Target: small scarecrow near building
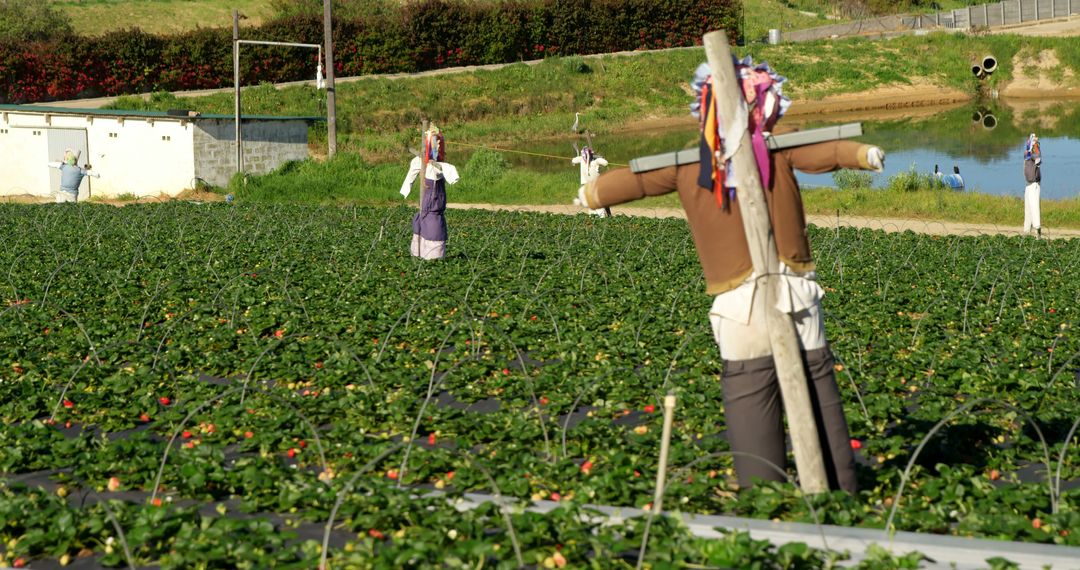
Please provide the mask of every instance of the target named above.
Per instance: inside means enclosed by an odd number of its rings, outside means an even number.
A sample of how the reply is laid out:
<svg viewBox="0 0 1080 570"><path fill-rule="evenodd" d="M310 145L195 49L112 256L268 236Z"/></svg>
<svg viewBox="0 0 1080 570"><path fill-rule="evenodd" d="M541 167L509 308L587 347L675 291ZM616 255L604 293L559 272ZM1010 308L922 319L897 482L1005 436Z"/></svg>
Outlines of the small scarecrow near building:
<svg viewBox="0 0 1080 570"><path fill-rule="evenodd" d="M62 161L48 163L49 168L57 168L60 172L60 188L55 194L55 203L77 202L80 187L84 178L88 176L100 178L99 174L91 171L91 165L87 164L81 168L77 164L81 153L70 148L66 150Z"/></svg>
<svg viewBox="0 0 1080 570"><path fill-rule="evenodd" d="M420 211L412 218L412 241L410 247L411 255L427 260L445 258L445 248L449 237L444 213L446 208L446 185L456 183L459 179L457 168L445 161L445 140L440 130L433 123L423 132L423 146L422 153L411 160L409 170L400 190L402 196L408 199L413 183L422 172Z"/></svg>
<svg viewBox="0 0 1080 570"><path fill-rule="evenodd" d="M885 153L878 147L845 140L806 143L803 135L797 145L779 149L771 144L771 131L791 103L781 92L785 80L765 64L731 58L745 106L737 105L744 113L736 124L722 125L717 110L717 92L708 63L700 65L691 84L697 97L690 110L701 121L699 150L670 153L674 160L647 170L635 167L610 170L590 180L579 191L579 200L585 207L596 209L678 191L706 280L706 293L715 297L708 317L723 360L722 386L727 434L740 487L749 487L755 479L780 482L786 461L784 422L776 364L766 318L767 311L778 310L793 321L821 449L821 457L829 487L855 493L857 487L851 441L835 376L834 359L826 339L821 304L824 291L817 281L795 169L814 174L845 168L882 171ZM755 271L736 190L739 185L731 160L740 141L749 141L755 165L740 167L759 174L779 263L773 270L778 281L773 309L767 306L763 277Z"/></svg>

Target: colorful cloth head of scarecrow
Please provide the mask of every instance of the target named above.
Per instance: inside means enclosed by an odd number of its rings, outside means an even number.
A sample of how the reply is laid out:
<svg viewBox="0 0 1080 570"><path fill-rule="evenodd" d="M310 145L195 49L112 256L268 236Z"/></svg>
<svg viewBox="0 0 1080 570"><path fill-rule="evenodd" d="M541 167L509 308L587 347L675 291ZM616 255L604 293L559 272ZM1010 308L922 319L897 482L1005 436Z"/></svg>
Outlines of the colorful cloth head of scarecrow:
<svg viewBox="0 0 1080 570"><path fill-rule="evenodd" d="M1035 133L1031 133L1025 142L1024 155L1025 160L1034 160L1037 162L1041 163L1041 150L1038 138Z"/></svg>
<svg viewBox="0 0 1080 570"><path fill-rule="evenodd" d="M732 174L730 160L745 129L749 131L753 150L763 188L769 189L771 180L771 158L764 138L791 105L790 101L782 92L782 85L787 79L772 70L766 62L755 65L750 57L740 60L732 57L744 105L740 105L740 116L736 118L736 124L724 126L716 110L714 81L708 63L703 63L696 70L691 85L697 97L691 105L691 113L700 120L702 165L699 185L712 190L720 207L728 211L738 183ZM733 140L735 144L726 144L727 140Z"/></svg>
<svg viewBox="0 0 1080 570"><path fill-rule="evenodd" d="M429 129L424 134L424 162L435 161L441 162L445 161L445 143L444 138L440 130L432 123Z"/></svg>
<svg viewBox="0 0 1080 570"><path fill-rule="evenodd" d="M595 159L596 155L593 149L589 146L586 146L581 149L579 154L581 159L582 163L587 165L592 163L591 162Z"/></svg>

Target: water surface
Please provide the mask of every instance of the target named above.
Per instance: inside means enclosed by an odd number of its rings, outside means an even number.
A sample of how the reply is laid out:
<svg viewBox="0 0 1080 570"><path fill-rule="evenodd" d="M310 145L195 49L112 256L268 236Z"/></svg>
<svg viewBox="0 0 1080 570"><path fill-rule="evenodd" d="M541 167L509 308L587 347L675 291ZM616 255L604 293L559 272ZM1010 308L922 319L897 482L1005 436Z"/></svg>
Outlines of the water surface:
<svg viewBox="0 0 1080 570"><path fill-rule="evenodd" d="M1038 134L1042 144L1043 160L1042 199L1060 199L1080 196L1080 100L1002 101L911 112L919 117L881 120L868 113L864 117L848 115L810 119L791 117L792 122L802 121L800 129L856 121L862 122L864 135L857 140L883 147L887 154L885 172L874 176L876 188L884 186L888 178L904 171L933 172L935 164L946 173L957 165L966 183L966 191L997 195L1022 196L1025 183L1022 170L1024 142L1031 131ZM613 163L627 164L631 158L690 147L696 143L697 133L696 123L689 121L678 126L653 129L636 129L598 134L592 137L593 148ZM547 172L563 170L576 173L569 160L574 154L573 143L585 144L584 136L569 140L530 142L509 149L533 154L503 153L516 168ZM835 186L832 174L810 175L799 173L802 186Z"/></svg>

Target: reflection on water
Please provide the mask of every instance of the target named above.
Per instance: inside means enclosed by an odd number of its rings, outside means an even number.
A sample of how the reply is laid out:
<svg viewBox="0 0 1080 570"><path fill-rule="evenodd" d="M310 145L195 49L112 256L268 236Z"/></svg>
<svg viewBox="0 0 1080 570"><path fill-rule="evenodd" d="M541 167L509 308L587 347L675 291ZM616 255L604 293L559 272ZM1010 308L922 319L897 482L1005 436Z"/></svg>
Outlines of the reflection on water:
<svg viewBox="0 0 1080 570"><path fill-rule="evenodd" d="M883 186L887 178L903 171L933 172L935 164L944 172L951 172L954 165L959 167L969 191L998 195L1022 196L1025 183L1023 176L1023 144L1030 131L1040 136L1043 155L1042 198L1061 199L1080 195L1080 101L1022 101L1004 100L981 106L975 105L948 108L919 118L880 121L862 119L864 134L859 140L881 146L887 151L886 172L875 176L875 186ZM614 164L627 164L631 158L694 146L697 137L696 123L688 122L669 128L605 133L593 136L593 148ZM537 171L577 173L577 167L569 163L574 154L572 143L585 144L584 136L573 140L531 142L511 149L535 154L504 153L505 157L516 167ZM835 186L831 175L808 175L799 173L799 181L805 186ZM833 121L821 116L821 121L802 125L806 128L861 120L848 115ZM566 157L564 161L551 157Z"/></svg>

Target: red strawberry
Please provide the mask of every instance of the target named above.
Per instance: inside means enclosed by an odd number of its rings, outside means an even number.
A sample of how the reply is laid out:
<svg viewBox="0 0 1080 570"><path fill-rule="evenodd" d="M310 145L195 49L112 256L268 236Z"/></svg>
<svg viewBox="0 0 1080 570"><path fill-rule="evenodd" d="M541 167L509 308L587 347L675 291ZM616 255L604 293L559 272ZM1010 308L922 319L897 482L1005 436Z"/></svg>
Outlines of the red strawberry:
<svg viewBox="0 0 1080 570"><path fill-rule="evenodd" d="M74 403L70 400L66 399L64 399L62 403L63 407L69 409L74 407Z"/></svg>
<svg viewBox="0 0 1080 570"><path fill-rule="evenodd" d="M162 500L159 498L155 497L151 502L152 506L156 507L160 507L162 504Z"/></svg>
<svg viewBox="0 0 1080 570"><path fill-rule="evenodd" d="M644 412L649 413L654 413L655 411L655 406L652 404L648 404L650 405L646 405L643 409Z"/></svg>
<svg viewBox="0 0 1080 570"><path fill-rule="evenodd" d="M244 437L248 439L250 439L254 437L254 433L251 431L247 431L244 433Z"/></svg>
<svg viewBox="0 0 1080 570"><path fill-rule="evenodd" d="M151 418L150 417L147 413L144 413L140 414L139 419L141 422L146 423L150 422Z"/></svg>
<svg viewBox="0 0 1080 570"><path fill-rule="evenodd" d="M428 437L428 444L432 446L435 446L437 441L437 437L435 433L431 433Z"/></svg>
<svg viewBox="0 0 1080 570"><path fill-rule="evenodd" d="M399 476L399 474L397 470L391 469L386 472L386 476L391 479L393 480L397 480Z"/></svg>
<svg viewBox="0 0 1080 570"><path fill-rule="evenodd" d="M541 396L538 402L542 405L546 405L549 403L549 399L545 396Z"/></svg>
<svg viewBox="0 0 1080 570"><path fill-rule="evenodd" d="M378 539L380 540L385 538L385 535L383 533L376 529L370 529L368 532L369 536L373 538Z"/></svg>
<svg viewBox="0 0 1080 570"><path fill-rule="evenodd" d="M168 396L164 396L159 398L159 403L164 406L168 406L171 404L171 400Z"/></svg>
<svg viewBox="0 0 1080 570"><path fill-rule="evenodd" d="M851 448L854 450L858 450L862 448L862 444L858 439L852 438L850 441Z"/></svg>
<svg viewBox="0 0 1080 570"><path fill-rule="evenodd" d="M192 437L192 433L188 430L184 430L181 434L182 439L189 439Z"/></svg>
<svg viewBox="0 0 1080 570"><path fill-rule="evenodd" d="M296 457L295 456L297 452L296 448L291 448L287 451L287 456L290 458Z"/></svg>

